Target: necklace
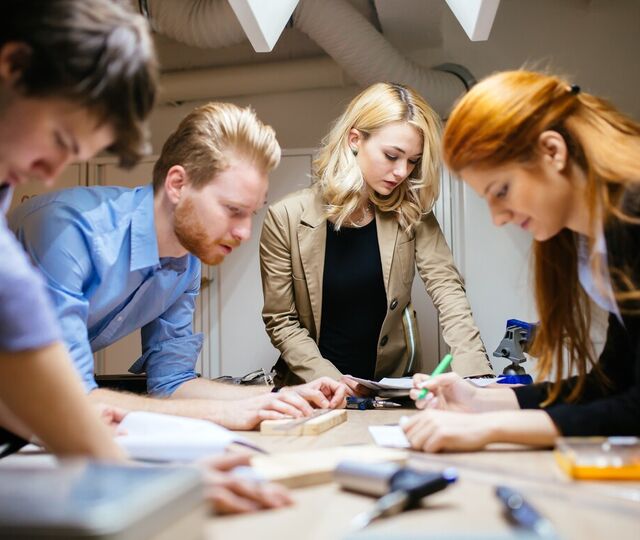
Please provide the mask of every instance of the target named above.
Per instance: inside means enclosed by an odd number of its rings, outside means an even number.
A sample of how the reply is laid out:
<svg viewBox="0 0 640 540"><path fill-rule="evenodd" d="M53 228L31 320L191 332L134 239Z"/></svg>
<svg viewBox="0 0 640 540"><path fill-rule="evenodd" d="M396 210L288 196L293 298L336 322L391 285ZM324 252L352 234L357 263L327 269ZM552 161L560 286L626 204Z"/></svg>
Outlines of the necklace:
<svg viewBox="0 0 640 540"><path fill-rule="evenodd" d="M356 220L352 220L353 223L358 226L362 226L363 224L367 224L372 216L372 202L368 201L366 206L361 210L362 214L360 218Z"/></svg>

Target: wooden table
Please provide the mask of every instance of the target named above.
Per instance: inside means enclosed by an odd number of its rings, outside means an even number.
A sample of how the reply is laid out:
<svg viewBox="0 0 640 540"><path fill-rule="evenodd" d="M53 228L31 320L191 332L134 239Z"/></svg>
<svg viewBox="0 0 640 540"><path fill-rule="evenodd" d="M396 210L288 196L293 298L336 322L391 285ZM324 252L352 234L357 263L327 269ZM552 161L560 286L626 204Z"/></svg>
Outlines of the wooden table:
<svg viewBox="0 0 640 540"><path fill-rule="evenodd" d="M461 538L489 538L504 537L513 531L502 514L502 507L494 494L496 484L506 484L521 491L533 505L553 523L562 539L640 540L640 482L573 482L556 467L551 451L533 451L510 445L494 445L488 450L473 453L435 454L412 453L410 463L414 467L429 470L441 470L449 465L458 468L459 480L447 489L424 499L422 508L373 523L368 529L386 539L399 538L405 535L427 535L434 538ZM207 524L206 538L213 540L275 539L280 540L321 540L345 538L350 533L350 523L355 515L370 508L374 502L373 498L344 492L335 483L293 490L296 504L290 508L263 512L246 516L212 517ZM271 452L315 449L348 444L373 443L368 431L368 425L396 423L401 415L410 411L350 411L347 422L316 437L262 436L258 433L243 434Z"/></svg>

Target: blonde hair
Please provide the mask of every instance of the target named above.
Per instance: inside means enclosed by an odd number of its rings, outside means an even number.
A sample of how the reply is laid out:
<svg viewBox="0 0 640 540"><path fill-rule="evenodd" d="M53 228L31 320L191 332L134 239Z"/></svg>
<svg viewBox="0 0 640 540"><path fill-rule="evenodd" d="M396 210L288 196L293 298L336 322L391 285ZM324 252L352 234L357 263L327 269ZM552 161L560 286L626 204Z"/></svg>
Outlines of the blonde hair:
<svg viewBox="0 0 640 540"><path fill-rule="evenodd" d="M192 186L201 187L212 181L216 174L226 169L233 159L243 158L267 173L279 164L281 152L273 129L261 122L251 108L242 108L229 103L216 103L212 102L197 108L187 115L163 145L161 154L154 166L153 175L154 192L163 186L168 170L175 165L184 166Z"/></svg>
<svg viewBox="0 0 640 540"><path fill-rule="evenodd" d="M367 186L348 142L349 131L354 128L361 132L365 138L389 124L395 122L406 122L415 127L423 138L423 150L421 160L415 167L411 175L386 197L370 191L369 198L382 212L396 212L399 225L406 230L412 229L433 206L439 194L440 168L440 121L436 114L416 91L404 85L384 82L370 86L353 99L323 140L322 145L313 163L313 178L325 202L327 217L333 218L337 230L358 207L362 191Z"/></svg>
<svg viewBox="0 0 640 540"><path fill-rule="evenodd" d="M448 120L443 137L444 160L452 170L458 172L467 167L487 169L514 162L533 167L537 164L537 140L544 131L553 130L561 134L567 145L570 167L578 167L583 170L587 180L586 196L591 226L595 236L614 218L637 223L637 217L629 216L622 206L622 198L628 186L640 183L640 125L625 117L606 101L584 92L558 77L540 73L519 70L494 74L482 81L460 100ZM590 319L589 300L578 279L578 250L576 234L566 229L544 242L534 241L535 296L540 322L532 352L539 357L539 379L544 379L553 372L556 380L546 405L559 397L565 369L563 349L568 351L568 372L578 372L578 381L568 396L568 402L577 399L583 390L588 366L592 365L596 374L605 382L598 367L589 335ZM613 269L616 299L624 312L625 301L638 300L640 293L622 269ZM595 241L590 239L590 251Z"/></svg>

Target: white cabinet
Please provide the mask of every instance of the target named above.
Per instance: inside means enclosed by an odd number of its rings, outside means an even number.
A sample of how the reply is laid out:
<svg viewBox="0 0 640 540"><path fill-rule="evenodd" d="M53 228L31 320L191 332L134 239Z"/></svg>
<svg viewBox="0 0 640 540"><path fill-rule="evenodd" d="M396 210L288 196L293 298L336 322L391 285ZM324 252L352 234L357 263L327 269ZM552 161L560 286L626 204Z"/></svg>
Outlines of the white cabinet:
<svg viewBox="0 0 640 540"><path fill-rule="evenodd" d="M262 367L269 370L280 354L271 344L265 330L261 315L263 300L259 264L259 237L268 205L276 202L289 193L310 186L312 150L299 151L284 151L279 167L270 174L270 182L267 206L260 210L253 220L251 238L236 249L217 269L218 277L216 289L209 294L218 294L219 302L212 301L211 305L219 305L219 315L213 331L218 337L218 347L212 358L216 371L226 375L240 375Z"/></svg>
<svg viewBox="0 0 640 540"><path fill-rule="evenodd" d="M10 210L31 197L38 195L69 188L87 185L87 171L88 165L85 163L73 163L67 167L51 186L46 186L41 182L31 182L18 186L14 191Z"/></svg>

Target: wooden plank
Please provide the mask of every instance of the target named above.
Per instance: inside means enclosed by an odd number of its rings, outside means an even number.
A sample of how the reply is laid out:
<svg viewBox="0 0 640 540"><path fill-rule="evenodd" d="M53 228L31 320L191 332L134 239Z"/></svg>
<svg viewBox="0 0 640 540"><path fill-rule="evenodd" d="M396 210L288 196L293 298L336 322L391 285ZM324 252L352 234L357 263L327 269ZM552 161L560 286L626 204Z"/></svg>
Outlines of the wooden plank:
<svg viewBox="0 0 640 540"><path fill-rule="evenodd" d="M264 479L281 483L291 488L297 488L331 482L333 478L333 472L340 461L355 460L362 463L392 462L402 464L406 463L409 453L404 450L384 448L373 445L358 445L329 448L320 450L312 450L265 455L256 455L252 457L251 464L257 474Z"/></svg>
<svg viewBox="0 0 640 540"><path fill-rule="evenodd" d="M262 435L278 435L282 436L301 435L317 435L326 431L342 423L346 422L347 418L347 411L343 409L338 409L326 413L302 423L296 424L297 420L292 420L288 419L282 420L267 420L262 422L260 426L260 431ZM291 429L285 429L288 424L292 424Z"/></svg>

